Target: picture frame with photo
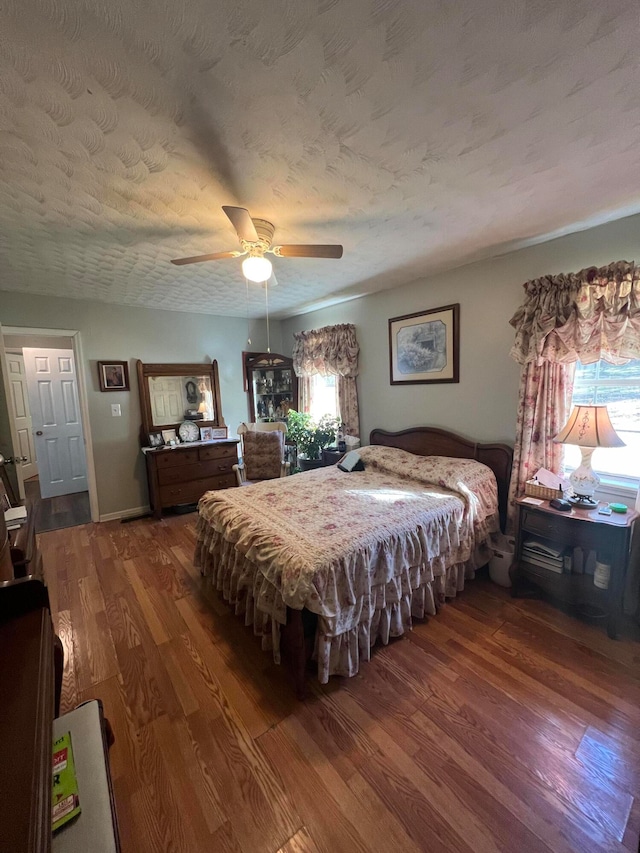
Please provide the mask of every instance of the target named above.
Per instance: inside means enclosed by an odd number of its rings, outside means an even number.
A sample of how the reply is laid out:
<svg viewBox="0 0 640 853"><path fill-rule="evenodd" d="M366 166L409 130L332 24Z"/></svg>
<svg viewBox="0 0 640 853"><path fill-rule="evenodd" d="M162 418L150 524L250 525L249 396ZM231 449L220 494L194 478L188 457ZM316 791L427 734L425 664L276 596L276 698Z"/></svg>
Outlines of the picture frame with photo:
<svg viewBox="0 0 640 853"><path fill-rule="evenodd" d="M422 384L459 383L459 327L460 305L456 303L438 308L389 319L390 384Z"/></svg>
<svg viewBox="0 0 640 853"><path fill-rule="evenodd" d="M130 391L128 368L127 361L112 361L97 361L100 390L103 392L116 391Z"/></svg>
<svg viewBox="0 0 640 853"><path fill-rule="evenodd" d="M155 431L148 434L149 446L153 448L158 447L164 446L165 442L164 438L161 431Z"/></svg>
<svg viewBox="0 0 640 853"><path fill-rule="evenodd" d="M200 427L200 441L209 441L213 440L213 428L209 426L204 427Z"/></svg>
<svg viewBox="0 0 640 853"><path fill-rule="evenodd" d="M165 444L174 445L178 443L177 433L175 428L168 429L162 429L161 434Z"/></svg>

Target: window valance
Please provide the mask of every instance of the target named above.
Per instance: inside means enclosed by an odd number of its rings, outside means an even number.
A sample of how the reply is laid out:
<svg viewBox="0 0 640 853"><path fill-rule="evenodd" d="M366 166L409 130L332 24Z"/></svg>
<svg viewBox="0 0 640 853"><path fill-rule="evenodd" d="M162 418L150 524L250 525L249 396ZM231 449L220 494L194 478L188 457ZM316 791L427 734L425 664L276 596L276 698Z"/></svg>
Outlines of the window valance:
<svg viewBox="0 0 640 853"><path fill-rule="evenodd" d="M596 362L601 358L615 364L625 363L630 359L640 358L640 269L632 262L621 261L602 268L591 267L575 273L543 277L524 283L525 301L509 322L516 330L516 339L510 355L521 364L547 362L568 364L579 360L584 364Z"/></svg>
<svg viewBox="0 0 640 853"><path fill-rule="evenodd" d="M358 375L358 364L359 346L357 342L355 326L351 324L340 324L294 334L293 364L296 374L301 377L319 374L323 376L334 375L346 377L354 377Z"/></svg>

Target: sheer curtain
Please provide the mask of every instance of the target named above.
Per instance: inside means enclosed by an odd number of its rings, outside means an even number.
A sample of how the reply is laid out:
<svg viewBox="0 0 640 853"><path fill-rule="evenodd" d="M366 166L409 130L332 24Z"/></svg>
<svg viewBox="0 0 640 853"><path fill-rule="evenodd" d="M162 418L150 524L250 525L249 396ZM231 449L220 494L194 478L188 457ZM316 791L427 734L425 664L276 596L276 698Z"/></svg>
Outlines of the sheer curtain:
<svg viewBox="0 0 640 853"><path fill-rule="evenodd" d="M525 300L510 322L517 332L511 354L522 366L513 467L509 499L509 526L513 526L514 500L524 494L524 484L541 466L560 471L562 449L551 441L569 417L574 362L592 363L602 359L617 364L623 364L634 358L640 358L640 272L633 262L620 261L599 269L593 267L574 273L543 277L524 283Z"/></svg>
<svg viewBox="0 0 640 853"><path fill-rule="evenodd" d="M342 324L301 332L294 335L293 363L296 374L299 378L300 399L303 411L308 411L311 390L309 378L317 373L323 376L332 375L337 376L337 389L340 418L345 425L345 432L350 435L359 437L360 433L356 378L358 374L358 362L359 348L356 337L355 327L351 324Z"/></svg>

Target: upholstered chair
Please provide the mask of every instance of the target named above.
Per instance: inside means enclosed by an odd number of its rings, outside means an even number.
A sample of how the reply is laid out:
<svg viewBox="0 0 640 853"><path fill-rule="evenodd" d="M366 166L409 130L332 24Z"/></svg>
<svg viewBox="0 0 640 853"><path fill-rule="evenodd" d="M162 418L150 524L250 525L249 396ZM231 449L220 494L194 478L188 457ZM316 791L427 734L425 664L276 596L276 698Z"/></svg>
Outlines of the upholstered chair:
<svg viewBox="0 0 640 853"><path fill-rule="evenodd" d="M290 463L284 460L286 424L281 422L241 424L237 430L240 440L242 462L233 466L238 481L238 485L242 486L263 480L272 479L286 476L289 472Z"/></svg>

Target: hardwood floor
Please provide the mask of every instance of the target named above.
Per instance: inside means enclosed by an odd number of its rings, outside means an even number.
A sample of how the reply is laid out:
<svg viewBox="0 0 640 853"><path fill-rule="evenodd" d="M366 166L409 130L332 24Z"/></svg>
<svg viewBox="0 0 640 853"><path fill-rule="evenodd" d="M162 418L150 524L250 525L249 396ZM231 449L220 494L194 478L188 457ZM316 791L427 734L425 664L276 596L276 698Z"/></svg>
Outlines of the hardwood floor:
<svg viewBox="0 0 640 853"><path fill-rule="evenodd" d="M41 498L38 476L25 481L25 492L26 502L31 512L35 512L35 531L38 533L85 524L91 521L91 515L89 501L89 492L87 491L45 499Z"/></svg>
<svg viewBox="0 0 640 853"><path fill-rule="evenodd" d="M334 679L326 688L315 683L305 704L296 701L284 671L274 665L257 640L199 576L192 563L196 515L84 526L39 536L50 587L54 616L66 653L62 710L89 698L101 698L116 735L111 762L124 853L171 851L226 851L300 853L368 851L510 851L637 851L640 825L640 643L630 640L610 641L603 630L586 625L539 601L511 600L507 592L479 578L437 616L375 654L354 679Z"/></svg>

